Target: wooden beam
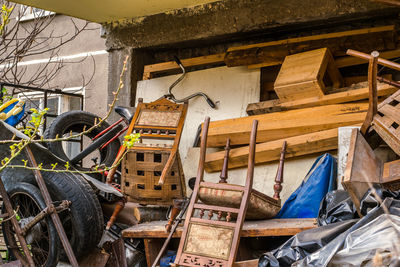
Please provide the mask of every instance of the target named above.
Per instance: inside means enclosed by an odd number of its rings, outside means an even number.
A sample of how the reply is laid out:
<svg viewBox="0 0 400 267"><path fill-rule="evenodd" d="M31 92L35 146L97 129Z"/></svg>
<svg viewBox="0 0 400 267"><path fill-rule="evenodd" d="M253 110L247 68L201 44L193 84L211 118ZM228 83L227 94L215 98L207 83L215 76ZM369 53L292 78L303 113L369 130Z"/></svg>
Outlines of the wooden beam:
<svg viewBox="0 0 400 267"><path fill-rule="evenodd" d="M308 98L285 102L282 102L278 99L270 100L256 103L252 103L248 105L246 110L249 115L255 115L288 110L318 106L343 103L356 101L366 99L368 99L368 94L369 90L367 86L362 88L349 90L342 92L324 95L325 96ZM397 91L398 89L392 86L386 84L380 83L378 85L378 96L386 96L391 94Z"/></svg>
<svg viewBox="0 0 400 267"><path fill-rule="evenodd" d="M245 221L242 228L241 237L250 237L273 236L289 236L294 235L302 231L318 227L314 218L301 219L275 219L251 221ZM122 237L127 238L145 238L154 239L167 238L169 233L165 231L165 226L168 221L154 221L152 222L139 224L126 229L122 231ZM179 238L182 234L182 226L179 225L172 238Z"/></svg>
<svg viewBox="0 0 400 267"><path fill-rule="evenodd" d="M270 162L279 160L283 142L287 140L287 151L284 158L290 158L309 154L337 149L338 143L338 128L327 130L283 139L257 144L256 147L255 163L257 164ZM239 168L247 166L247 163L249 150L248 145L244 147L236 148L230 150L229 161L229 169ZM215 172L221 170L224 156L224 151L212 153L206 155L205 166L205 170L208 172Z"/></svg>
<svg viewBox="0 0 400 267"><path fill-rule="evenodd" d="M365 115L368 108L368 103L351 103L347 104L340 104L323 106L265 114L210 122L208 136L208 147L222 147L226 142L229 137L232 145L239 145L248 144L251 128L252 121L256 119L259 123L257 138L257 142L266 142L314 132L352 125L360 123L365 119Z"/></svg>
<svg viewBox="0 0 400 267"><path fill-rule="evenodd" d="M282 63L284 58L288 55L325 47L329 48L334 56L344 56L347 49L351 47L356 50L367 52L374 50L384 50L395 49L397 38L394 25L369 28L348 31L301 37L256 44L230 48L228 49L224 60L227 66L230 67L245 65L261 64L278 65Z"/></svg>
<svg viewBox="0 0 400 267"><path fill-rule="evenodd" d="M208 65L220 65L224 64L224 59L225 53L217 54L211 55L192 58L186 59L181 60L183 67L192 67ZM174 61L168 61L170 62L156 63L158 64L146 65L144 68L143 80L151 79L153 76L155 74L180 70L179 65Z"/></svg>
<svg viewBox="0 0 400 267"><path fill-rule="evenodd" d="M369 62L364 59L358 58L351 56L347 56L345 57L337 58L335 61L336 66L339 68L363 64L367 64ZM398 57L400 57L400 49L396 49L396 50L385 51L379 54L381 58L390 59Z"/></svg>

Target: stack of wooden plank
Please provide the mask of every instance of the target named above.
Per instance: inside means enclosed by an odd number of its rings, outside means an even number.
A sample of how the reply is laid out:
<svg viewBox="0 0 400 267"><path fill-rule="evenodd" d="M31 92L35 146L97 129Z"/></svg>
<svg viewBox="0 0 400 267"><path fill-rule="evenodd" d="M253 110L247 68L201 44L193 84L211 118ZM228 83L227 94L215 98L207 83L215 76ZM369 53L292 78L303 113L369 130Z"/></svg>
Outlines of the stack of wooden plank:
<svg viewBox="0 0 400 267"><path fill-rule="evenodd" d="M211 122L209 130L208 147L221 147L225 145L226 138L230 138L233 148L230 153L229 168L237 168L247 166L248 143L252 120L256 119L260 122L257 138L256 159L257 164L278 160L283 140L287 142L287 158L337 149L338 127L356 125L360 125L364 120L368 106L368 86L366 75L347 77L345 68L367 63L360 59L346 56L346 49L354 49L368 53L374 50L380 51L380 57L389 59L400 56L397 31L394 25L308 36L229 48L225 53L181 60L186 67L225 65L229 67L244 66L251 68L262 68L260 73L267 73L268 79L261 78L260 102L249 104L247 108L248 117L238 118ZM155 74L172 71L179 67L173 61L146 66L143 79L150 79ZM220 171L222 166L224 152L217 152L206 155L205 170L209 172ZM378 82L378 94L381 98L397 91L395 87ZM391 78L390 74L384 78Z"/></svg>

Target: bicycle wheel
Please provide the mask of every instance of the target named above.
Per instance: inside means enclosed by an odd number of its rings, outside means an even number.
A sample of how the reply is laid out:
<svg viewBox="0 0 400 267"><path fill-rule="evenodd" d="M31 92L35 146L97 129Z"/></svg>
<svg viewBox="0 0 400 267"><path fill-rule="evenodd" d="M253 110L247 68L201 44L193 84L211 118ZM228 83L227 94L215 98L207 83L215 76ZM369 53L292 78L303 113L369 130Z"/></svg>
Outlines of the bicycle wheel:
<svg viewBox="0 0 400 267"><path fill-rule="evenodd" d="M82 132L84 128L88 129L94 125L99 119L99 117L89 112L76 110L72 111L66 112L57 117L46 130L44 134L44 139L53 139L57 137L65 137L70 135L70 133L74 134ZM107 166L111 166L115 159L121 144L119 140L117 138L103 149L98 149L86 156L86 158L82 160L82 167L87 168L94 164L89 159L98 158L97 163L106 165ZM82 151L79 140L70 140L72 141L55 142L51 142L47 144L48 149L57 156L65 160L69 160L73 158ZM101 126L94 129L83 137L83 149L92 143L91 139L104 130L109 127L109 123L103 122Z"/></svg>
<svg viewBox="0 0 400 267"><path fill-rule="evenodd" d="M35 264L35 266L39 266L52 267L57 265L59 256L59 239L54 225L50 217L48 216L41 221L33 226L28 232L25 237L26 240ZM39 190L36 186L26 183L15 183L8 191L11 202L19 217L19 221L20 225L24 225L34 218L38 213L46 207L46 206ZM8 220L2 223L2 229L6 245L11 257L19 260L22 262L27 262L23 252L10 220ZM3 205L3 212L5 209Z"/></svg>

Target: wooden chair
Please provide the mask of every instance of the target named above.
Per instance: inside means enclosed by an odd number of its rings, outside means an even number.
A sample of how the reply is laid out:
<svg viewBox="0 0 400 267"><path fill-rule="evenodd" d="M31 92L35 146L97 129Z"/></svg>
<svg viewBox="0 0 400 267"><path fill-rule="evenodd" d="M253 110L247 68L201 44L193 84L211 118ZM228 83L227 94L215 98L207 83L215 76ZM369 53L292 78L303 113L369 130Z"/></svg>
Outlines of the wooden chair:
<svg viewBox="0 0 400 267"><path fill-rule="evenodd" d="M241 186L222 183L214 184L203 181L208 128L209 124L209 117L207 117L203 125L198 172L196 182L187 212L184 227L175 262L176 266L232 266L235 260L240 239L240 235L248 204L253 181L254 161L255 154L256 136L258 121L253 121L252 129L249 148L249 155L247 176L245 186ZM234 190L242 193L242 195L239 208L234 208L216 205L209 205L199 202L199 194L200 188L209 186L211 185L217 189Z"/></svg>
<svg viewBox="0 0 400 267"><path fill-rule="evenodd" d="M188 105L187 103L181 104L176 104L164 98L162 98L150 103L145 103L140 99L134 115L128 130L128 134L133 133L140 133L141 142L136 144L128 152L122 163L122 176L121 187L124 194L127 195L129 201L133 201L143 204L171 205L174 198L181 198L186 195L183 171L178 149ZM170 142L168 145L164 142Z"/></svg>

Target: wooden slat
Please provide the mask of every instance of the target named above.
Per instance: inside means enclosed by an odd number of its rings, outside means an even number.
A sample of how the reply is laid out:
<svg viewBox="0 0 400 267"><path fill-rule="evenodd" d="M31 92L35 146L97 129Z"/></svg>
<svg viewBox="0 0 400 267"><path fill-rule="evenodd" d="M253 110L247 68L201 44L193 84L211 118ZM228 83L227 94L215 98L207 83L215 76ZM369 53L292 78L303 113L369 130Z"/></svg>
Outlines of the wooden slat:
<svg viewBox="0 0 400 267"><path fill-rule="evenodd" d="M366 51L373 50L383 50L394 49L397 39L394 25L385 26L361 29L348 31L301 37L243 46L237 47L229 48L225 57L225 62L228 67L247 65L251 65L263 63L265 66L269 66L281 64L287 55L324 47L328 47L335 56L345 55L345 51L349 46L356 50Z"/></svg>
<svg viewBox="0 0 400 267"><path fill-rule="evenodd" d="M268 220L245 221L242 230L241 237L250 237L273 236L287 236L294 235L302 231L309 229L316 228L317 226L315 219L270 219ZM165 226L168 221L154 221L152 222L139 224L123 230L122 236L126 238L167 238L169 233L165 232ZM179 238L182 233L182 227L179 226L173 236L175 238Z"/></svg>
<svg viewBox="0 0 400 267"><path fill-rule="evenodd" d="M255 115L267 113L311 107L350 102L366 99L368 99L368 94L369 90L367 86L359 89L349 90L342 92L325 95L320 97L316 97L308 98L285 102L282 102L278 99L249 104L246 110L249 115ZM382 83L378 83L378 96L384 96L389 95L393 93L399 89L392 86Z"/></svg>
<svg viewBox="0 0 400 267"><path fill-rule="evenodd" d="M196 223L200 223L207 224L207 226L215 225L232 228L233 231L237 223L233 222L219 221L214 220L210 220L198 218L195 217L190 219L190 222Z"/></svg>
<svg viewBox="0 0 400 267"><path fill-rule="evenodd" d="M258 263L259 259L254 259L252 260L243 261L235 262L233 265L233 267L257 267L258 265Z"/></svg>
<svg viewBox="0 0 400 267"><path fill-rule="evenodd" d="M201 182L199 187L214 188L225 190L243 191L244 189L244 187L242 186L230 184L226 184L222 183L218 184L209 182Z"/></svg>
<svg viewBox="0 0 400 267"><path fill-rule="evenodd" d="M224 59L225 53L217 54L211 55L192 58L186 59L181 60L183 67L191 67L209 65L224 64ZM157 63L159 64L146 65L144 68L143 80L151 79L154 74L171 71L178 70L180 69L179 65L174 61L168 61L170 62Z"/></svg>
<svg viewBox="0 0 400 267"><path fill-rule="evenodd" d="M368 103L353 103L349 104L340 104L285 111L277 113L257 115L211 122L208 135L208 147L220 147L224 146L227 138L230 138L231 144L234 145L248 144L252 121L257 119L259 122L257 141L258 143L276 140L339 127L352 125L360 123L364 121L366 112L368 108Z"/></svg>
<svg viewBox="0 0 400 267"><path fill-rule="evenodd" d="M194 203L194 208L197 209L211 210L215 212L216 211L228 212L237 214L239 213L239 209L226 207L210 205L203 204L197 203L195 205Z"/></svg>
<svg viewBox="0 0 400 267"><path fill-rule="evenodd" d="M287 141L287 151L284 158L289 158L309 154L337 149L338 141L338 131L336 127L335 129L323 131L273 141L257 144L255 159L256 164L264 163L279 160L283 141ZM247 164L248 154L249 150L247 146L245 147L230 149L229 168L234 168L245 167ZM211 153L206 156L205 169L208 173L222 170L223 155L224 151Z"/></svg>

